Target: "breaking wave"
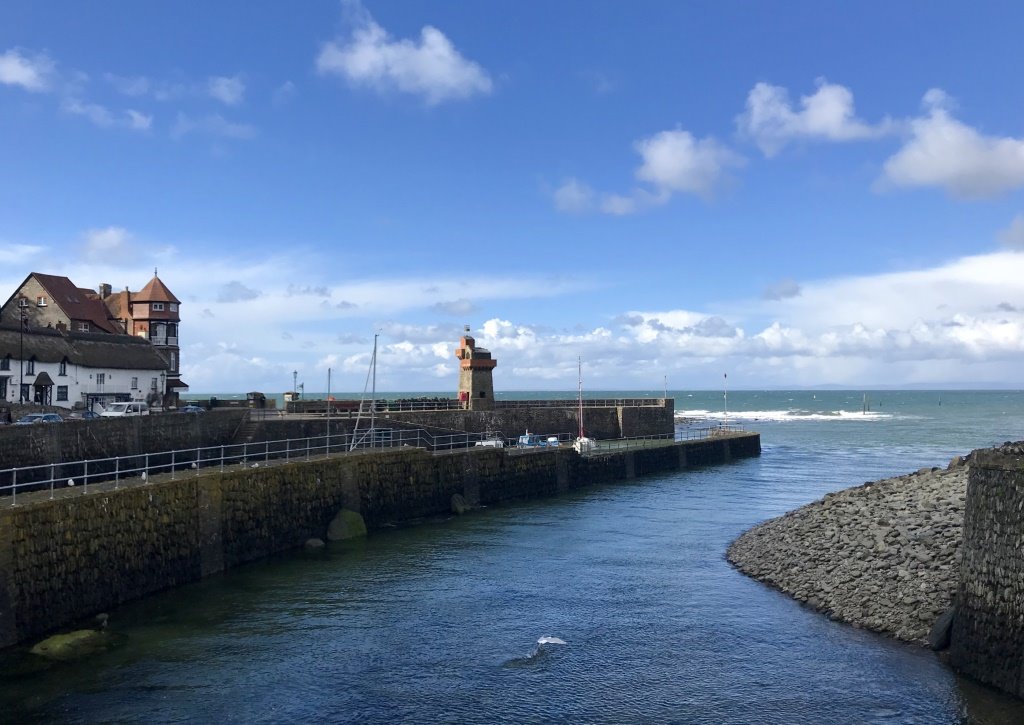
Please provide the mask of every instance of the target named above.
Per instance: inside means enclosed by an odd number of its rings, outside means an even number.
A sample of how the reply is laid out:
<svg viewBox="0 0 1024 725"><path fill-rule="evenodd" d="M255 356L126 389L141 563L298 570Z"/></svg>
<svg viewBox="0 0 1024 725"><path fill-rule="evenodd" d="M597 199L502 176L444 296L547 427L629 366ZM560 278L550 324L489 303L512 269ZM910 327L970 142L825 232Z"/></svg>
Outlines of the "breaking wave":
<svg viewBox="0 0 1024 725"><path fill-rule="evenodd" d="M895 418L893 414L874 411L865 412L858 410L815 411L803 409L734 411L725 412L697 409L693 410L680 410L675 412L676 421L703 420L723 421L727 418L734 421L766 421L781 422L804 421L862 421L885 420Z"/></svg>

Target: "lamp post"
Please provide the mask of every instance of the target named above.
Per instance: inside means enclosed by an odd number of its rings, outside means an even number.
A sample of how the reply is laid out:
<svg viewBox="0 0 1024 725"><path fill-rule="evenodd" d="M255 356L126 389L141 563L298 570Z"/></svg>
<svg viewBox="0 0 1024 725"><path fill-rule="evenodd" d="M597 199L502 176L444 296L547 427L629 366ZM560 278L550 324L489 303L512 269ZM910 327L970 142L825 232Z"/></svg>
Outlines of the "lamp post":
<svg viewBox="0 0 1024 725"><path fill-rule="evenodd" d="M26 299L22 298L18 302L20 327L19 328L19 403L23 404L25 399L24 390L24 333L28 323L27 314L28 303Z"/></svg>
<svg viewBox="0 0 1024 725"><path fill-rule="evenodd" d="M293 372L293 384L292 391L297 394L298 387L297 384L297 370Z"/></svg>
<svg viewBox="0 0 1024 725"><path fill-rule="evenodd" d="M166 373L162 371L159 376L160 380L160 400L159 402L162 411L166 398Z"/></svg>

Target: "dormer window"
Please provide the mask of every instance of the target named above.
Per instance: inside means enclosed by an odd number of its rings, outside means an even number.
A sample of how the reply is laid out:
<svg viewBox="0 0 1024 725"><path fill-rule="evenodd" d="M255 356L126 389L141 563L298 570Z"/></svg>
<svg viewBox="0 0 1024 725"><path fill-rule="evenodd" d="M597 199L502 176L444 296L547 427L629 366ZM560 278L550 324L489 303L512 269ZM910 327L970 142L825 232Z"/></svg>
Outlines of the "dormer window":
<svg viewBox="0 0 1024 725"><path fill-rule="evenodd" d="M90 326L89 322L81 321L77 323L77 330L80 332L90 332Z"/></svg>
<svg viewBox="0 0 1024 725"><path fill-rule="evenodd" d="M35 366L36 360L34 356L25 363L25 375L35 375Z"/></svg>
<svg viewBox="0 0 1024 725"><path fill-rule="evenodd" d="M67 372L67 359L65 358L60 361L58 375L62 376L66 376Z"/></svg>
<svg viewBox="0 0 1024 725"><path fill-rule="evenodd" d="M37 296L36 303L37 307L47 307L47 298L44 296Z"/></svg>
<svg viewBox="0 0 1024 725"><path fill-rule="evenodd" d="M163 311L164 309L164 303L160 302L154 302L151 307L152 311Z"/></svg>

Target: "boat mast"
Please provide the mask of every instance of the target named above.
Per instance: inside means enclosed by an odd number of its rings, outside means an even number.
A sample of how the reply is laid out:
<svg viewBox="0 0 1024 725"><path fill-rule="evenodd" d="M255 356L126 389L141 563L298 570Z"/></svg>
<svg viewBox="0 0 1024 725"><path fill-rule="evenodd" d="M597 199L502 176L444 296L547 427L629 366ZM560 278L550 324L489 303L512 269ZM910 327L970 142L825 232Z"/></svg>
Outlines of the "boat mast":
<svg viewBox="0 0 1024 725"><path fill-rule="evenodd" d="M374 338L374 344L371 362L372 379L371 400L370 423L371 447L374 445L375 427L375 406L376 374L377 344L379 333L375 333Z"/></svg>
<svg viewBox="0 0 1024 725"><path fill-rule="evenodd" d="M583 408L582 387L582 378L581 357L578 355L578 396L579 416L578 414L579 422L579 438L584 438Z"/></svg>

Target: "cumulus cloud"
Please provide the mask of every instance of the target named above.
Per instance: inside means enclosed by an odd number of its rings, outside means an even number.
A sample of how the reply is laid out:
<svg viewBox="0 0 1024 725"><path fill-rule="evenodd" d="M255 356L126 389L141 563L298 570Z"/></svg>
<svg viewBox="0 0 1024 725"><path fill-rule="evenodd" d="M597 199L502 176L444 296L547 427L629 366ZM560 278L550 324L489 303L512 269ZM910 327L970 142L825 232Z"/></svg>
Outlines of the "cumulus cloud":
<svg viewBox="0 0 1024 725"><path fill-rule="evenodd" d="M248 140L254 138L257 134L256 128L249 124L229 121L219 114L211 114L197 119L180 112L171 131L172 138L179 139L191 134L199 134L213 137L240 140Z"/></svg>
<svg viewBox="0 0 1024 725"><path fill-rule="evenodd" d="M925 94L923 102L926 114L910 121L910 136L901 149L885 162L882 175L875 188L884 189L894 187L939 187L955 198L968 199L991 198L1024 185L1024 138L988 136L954 118L951 113L952 105L950 98L940 89L932 89Z"/></svg>
<svg viewBox="0 0 1024 725"><path fill-rule="evenodd" d="M887 119L873 125L858 118L855 112L852 92L848 88L819 79L815 93L800 98L799 110L794 108L786 88L762 82L756 84L748 94L745 111L737 119L737 125L741 134L753 140L767 158L774 156L790 141L802 138L841 142L875 138L893 130L893 124Z"/></svg>
<svg viewBox="0 0 1024 725"><path fill-rule="evenodd" d="M789 279L783 279L771 285L764 290L762 297L767 300L773 300L777 301L799 296L801 292L801 288L795 280Z"/></svg>
<svg viewBox="0 0 1024 725"><path fill-rule="evenodd" d="M635 171L635 177L649 186L635 188L629 193L611 193L597 194L585 184L574 178L569 179L555 191L553 197L556 209L568 213L581 213L596 210L608 215L621 216L633 214L667 202L675 193L692 194L707 200L712 199L717 191L730 180L729 170L745 165L744 158L713 138L698 139L688 131L677 129L658 133L633 144L643 162Z"/></svg>
<svg viewBox="0 0 1024 725"><path fill-rule="evenodd" d="M260 296L261 293L257 290L249 288L237 280L233 280L221 286L217 299L218 302L227 303L252 300Z"/></svg>
<svg viewBox="0 0 1024 725"><path fill-rule="evenodd" d="M1016 215L1006 229L1001 230L998 234L999 241L1008 248L1019 251L1024 251L1024 215Z"/></svg>
<svg viewBox="0 0 1024 725"><path fill-rule="evenodd" d="M50 90L55 67L55 63L45 54L28 55L15 48L6 51L0 55L0 83L19 87L29 92L44 92Z"/></svg>
<svg viewBox="0 0 1024 725"><path fill-rule="evenodd" d="M349 37L325 43L316 58L316 68L320 74L340 76L353 85L368 87L379 92L395 91L421 96L430 105L491 92L493 84L488 74L479 64L463 57L441 31L431 26L423 27L418 41L393 39L358 3L349 6L353 26Z"/></svg>
<svg viewBox="0 0 1024 725"><path fill-rule="evenodd" d="M742 166L744 159L712 138L697 139L689 132L682 130L660 132L649 138L638 141L634 146L643 159L643 163L636 171L637 178L651 184L664 193L670 192L691 193L706 199L711 197L725 179L728 168Z"/></svg>
<svg viewBox="0 0 1024 725"><path fill-rule="evenodd" d="M226 105L231 106L237 105L243 101L245 90L245 84L239 76L226 77L224 76L213 76L207 79L207 93L214 99Z"/></svg>
<svg viewBox="0 0 1024 725"><path fill-rule="evenodd" d="M36 257L46 250L44 246L16 243L4 243L0 242L0 265L8 266L19 265L24 265L27 261Z"/></svg>

